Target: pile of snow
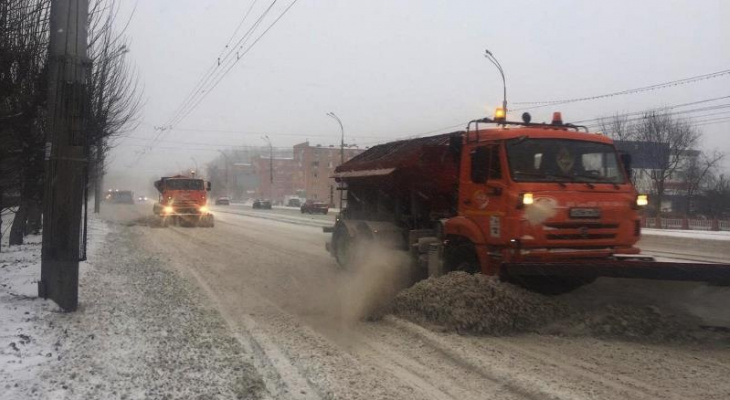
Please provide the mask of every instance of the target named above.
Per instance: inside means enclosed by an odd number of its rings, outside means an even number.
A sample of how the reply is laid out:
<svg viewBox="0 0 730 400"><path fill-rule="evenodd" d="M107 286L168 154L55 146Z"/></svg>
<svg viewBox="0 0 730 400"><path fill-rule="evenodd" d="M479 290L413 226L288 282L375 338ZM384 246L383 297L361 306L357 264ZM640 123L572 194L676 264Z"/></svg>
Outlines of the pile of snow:
<svg viewBox="0 0 730 400"><path fill-rule="evenodd" d="M473 275L462 272L455 272L447 275L422 281L398 294L388 307L388 312L417 323L467 334L504 335L529 332L544 334L657 341L714 340L729 341L730 335L719 333L711 336L700 328L700 322L690 316L666 311L655 305L639 304L623 304L616 302L590 303L578 296L546 296L526 290L508 283L501 282L496 278L479 274Z"/></svg>
<svg viewBox="0 0 730 400"><path fill-rule="evenodd" d="M246 352L219 315L196 287L174 272L164 267L166 261L158 256L139 251L141 237L130 230L113 226L92 217L89 227L89 261L80 265L79 310L72 313L64 313L51 301L37 299L37 281L40 275L40 243L2 249L0 256L0 400L35 398L87 398L91 399L124 398L231 398L262 398L265 389L260 376L250 362L253 355Z"/></svg>
<svg viewBox="0 0 730 400"><path fill-rule="evenodd" d="M682 316L665 313L659 308L655 306L625 305L608 305L599 309L591 309L571 312L570 317L539 330L541 333L574 336L589 336L603 338L622 338L640 340L667 341L683 341L695 339L699 339L702 335L696 324Z"/></svg>
<svg viewBox="0 0 730 400"><path fill-rule="evenodd" d="M500 335L534 330L566 315L566 307L554 299L524 290L513 285L501 283L497 278L478 274L474 275L463 272L454 272L439 278L424 280L397 295L390 307L390 312L410 320L435 324L463 333L470 333Z"/></svg>
<svg viewBox="0 0 730 400"><path fill-rule="evenodd" d="M56 342L47 321L52 319L60 310L53 302L37 299L37 281L40 275L40 262L41 240L40 236L27 236L24 245L9 247L3 246L0 258L0 392L9 392L21 381L32 380L38 367L58 357Z"/></svg>

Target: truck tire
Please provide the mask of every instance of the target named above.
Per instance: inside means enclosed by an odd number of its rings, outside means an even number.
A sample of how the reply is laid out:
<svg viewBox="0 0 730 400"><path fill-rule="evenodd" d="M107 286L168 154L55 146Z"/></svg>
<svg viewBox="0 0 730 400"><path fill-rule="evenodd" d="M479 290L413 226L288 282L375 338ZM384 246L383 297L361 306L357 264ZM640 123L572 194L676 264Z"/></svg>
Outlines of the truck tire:
<svg viewBox="0 0 730 400"><path fill-rule="evenodd" d="M475 247L471 242L461 240L444 247L444 263L443 270L444 274L456 271L461 271L469 273L477 273L481 272L479 263Z"/></svg>
<svg viewBox="0 0 730 400"><path fill-rule="evenodd" d="M353 238L349 234L347 230L344 226L338 226L333 234L332 245L334 250L333 254L340 267L344 269L348 269L352 267L352 262Z"/></svg>

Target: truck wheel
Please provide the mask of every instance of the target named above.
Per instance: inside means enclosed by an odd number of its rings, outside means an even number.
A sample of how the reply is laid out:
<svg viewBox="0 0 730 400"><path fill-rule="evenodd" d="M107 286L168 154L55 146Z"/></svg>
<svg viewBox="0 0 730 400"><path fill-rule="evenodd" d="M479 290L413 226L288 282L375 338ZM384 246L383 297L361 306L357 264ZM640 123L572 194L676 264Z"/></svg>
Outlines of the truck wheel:
<svg viewBox="0 0 730 400"><path fill-rule="evenodd" d="M473 244L469 242L462 242L444 247L444 265L443 272L446 274L450 272L459 271L470 273L476 273L480 272L480 267L476 251Z"/></svg>
<svg viewBox="0 0 730 400"><path fill-rule="evenodd" d="M343 269L347 269L351 268L353 263L354 239L349 234L348 230L343 226L338 226L333 235L332 244L334 251L334 255L337 262Z"/></svg>
<svg viewBox="0 0 730 400"><path fill-rule="evenodd" d="M506 281L522 287L528 290L546 295L559 295L571 292L582 286L592 283L597 278L575 277L534 276L528 276L526 277L508 277Z"/></svg>

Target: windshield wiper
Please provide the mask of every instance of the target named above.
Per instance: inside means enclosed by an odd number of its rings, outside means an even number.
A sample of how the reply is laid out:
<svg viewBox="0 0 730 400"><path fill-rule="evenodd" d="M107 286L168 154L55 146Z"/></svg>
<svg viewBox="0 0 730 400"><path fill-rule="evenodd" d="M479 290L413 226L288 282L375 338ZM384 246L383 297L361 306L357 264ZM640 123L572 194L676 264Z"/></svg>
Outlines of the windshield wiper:
<svg viewBox="0 0 730 400"><path fill-rule="evenodd" d="M575 175L576 178L581 178L595 180L606 183L609 183L613 185L615 189L620 189L619 185L608 177L601 176L597 175L593 176L581 175ZM592 188L594 187L591 183L590 187ZM589 184L589 182L585 182L583 183Z"/></svg>

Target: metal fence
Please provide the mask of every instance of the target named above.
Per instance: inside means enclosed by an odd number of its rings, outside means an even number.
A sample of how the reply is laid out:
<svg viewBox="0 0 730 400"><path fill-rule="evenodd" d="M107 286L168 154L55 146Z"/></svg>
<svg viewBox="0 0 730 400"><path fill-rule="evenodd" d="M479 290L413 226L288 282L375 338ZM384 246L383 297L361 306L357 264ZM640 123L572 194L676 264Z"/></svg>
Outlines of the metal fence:
<svg viewBox="0 0 730 400"><path fill-rule="evenodd" d="M642 227L647 228L673 229L684 230L720 231L730 231L730 220L693 219L681 218L660 218L659 225L657 225L657 220L653 217L642 218Z"/></svg>

